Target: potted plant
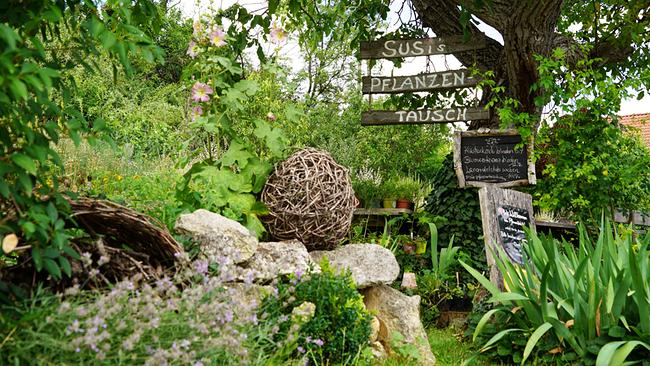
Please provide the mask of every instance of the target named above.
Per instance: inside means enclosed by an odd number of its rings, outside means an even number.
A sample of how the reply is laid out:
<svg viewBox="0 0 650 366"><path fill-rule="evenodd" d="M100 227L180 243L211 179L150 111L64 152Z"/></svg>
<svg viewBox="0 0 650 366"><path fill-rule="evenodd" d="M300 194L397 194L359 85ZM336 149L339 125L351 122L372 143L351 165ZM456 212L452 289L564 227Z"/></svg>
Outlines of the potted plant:
<svg viewBox="0 0 650 366"><path fill-rule="evenodd" d="M379 207L378 200L381 198L380 191L382 183L382 179L380 175L372 169L362 168L355 175L353 179L353 188L355 193L362 203L362 207L367 208L375 208Z"/></svg>
<svg viewBox="0 0 650 366"><path fill-rule="evenodd" d="M396 185L395 189L397 198L396 205L397 208L412 208L415 199L420 188L420 181L416 179L409 176L401 177L396 181Z"/></svg>
<svg viewBox="0 0 650 366"><path fill-rule="evenodd" d="M393 177L383 182L381 189L381 196L383 200L383 208L395 208L395 196L396 192L395 189L396 185L396 181Z"/></svg>

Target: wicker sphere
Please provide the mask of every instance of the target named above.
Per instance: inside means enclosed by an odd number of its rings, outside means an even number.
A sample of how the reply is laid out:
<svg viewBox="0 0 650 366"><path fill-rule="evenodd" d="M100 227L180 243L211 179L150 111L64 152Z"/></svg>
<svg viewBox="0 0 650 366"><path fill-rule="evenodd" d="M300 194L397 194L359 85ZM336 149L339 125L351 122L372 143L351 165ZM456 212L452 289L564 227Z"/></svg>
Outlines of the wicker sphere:
<svg viewBox="0 0 650 366"><path fill-rule="evenodd" d="M332 250L347 234L350 229L353 213L357 203L352 186L348 169L336 163L327 152L312 148L308 148L296 152L285 161L278 165L267 181L262 193L262 200L269 209L269 214L263 218L271 235L280 240L297 239L304 243L308 250Z"/></svg>

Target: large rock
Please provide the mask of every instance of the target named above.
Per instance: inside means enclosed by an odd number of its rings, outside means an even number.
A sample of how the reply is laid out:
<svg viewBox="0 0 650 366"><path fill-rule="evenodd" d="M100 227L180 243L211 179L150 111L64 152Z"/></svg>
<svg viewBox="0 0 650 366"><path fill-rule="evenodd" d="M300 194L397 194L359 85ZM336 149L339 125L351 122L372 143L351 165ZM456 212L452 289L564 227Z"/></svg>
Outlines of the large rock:
<svg viewBox="0 0 650 366"><path fill-rule="evenodd" d="M259 243L256 253L246 262L239 265L242 267L252 270L254 278L252 280L257 282L271 280L282 275L288 275L294 273L307 273L311 264L314 272L319 272L321 268L315 263L313 263L305 246L300 241L294 240L289 241L275 242L263 242Z"/></svg>
<svg viewBox="0 0 650 366"><path fill-rule="evenodd" d="M258 241L255 235L239 223L215 213L202 209L200 209L190 214L184 214L179 217L175 224L175 230L179 233L189 235L192 239L198 243L202 252L211 263L214 262L221 263L226 262L241 263L251 258L256 252L258 245Z"/></svg>
<svg viewBox="0 0 650 366"><path fill-rule="evenodd" d="M419 312L420 296L408 296L386 285L380 285L363 290L364 302L367 309L375 314L380 324L379 329L378 340L384 347L388 353L392 352L391 347L391 336L395 333L401 334L404 338L405 342L415 345L419 352L419 364L428 366L435 365L436 361L435 357L432 353L429 344L427 335L420 320Z"/></svg>
<svg viewBox="0 0 650 366"><path fill-rule="evenodd" d="M341 271L349 269L354 280L358 288L361 289L380 284L389 284L396 280L399 274L399 266L395 257L391 251L379 245L373 244L349 244L340 247L332 251L315 251L310 253L312 260L319 264L323 257L327 257L332 268Z"/></svg>

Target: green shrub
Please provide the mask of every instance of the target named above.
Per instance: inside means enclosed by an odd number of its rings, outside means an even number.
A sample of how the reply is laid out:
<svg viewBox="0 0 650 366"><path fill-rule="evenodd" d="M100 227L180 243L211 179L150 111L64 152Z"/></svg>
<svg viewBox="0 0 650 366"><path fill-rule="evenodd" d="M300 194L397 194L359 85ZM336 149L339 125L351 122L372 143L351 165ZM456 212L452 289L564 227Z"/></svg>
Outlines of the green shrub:
<svg viewBox="0 0 650 366"><path fill-rule="evenodd" d="M453 165L453 155L449 154L440 168L431 179L433 190L427 200L425 210L437 218L435 222L439 229L439 240L444 243L448 243L453 235L454 243L460 247L460 251L468 255L470 265L482 271L486 270L486 263L479 201L476 188L459 188Z"/></svg>
<svg viewBox="0 0 650 366"><path fill-rule="evenodd" d="M316 304L315 316L300 329L299 343L302 350L309 355L310 359L318 364L325 364L346 363L358 356L367 344L370 334L370 315L365 309L361 295L357 291L349 273L337 276L325 260L321 264L322 273L311 273L301 279L301 274L297 274L296 278L289 283L283 282L277 285L278 290L277 294L269 296L263 301L259 315L261 319L280 319L290 316L293 308L306 301ZM286 337L289 327L285 321L281 326L276 337L281 339Z"/></svg>
<svg viewBox="0 0 650 366"><path fill-rule="evenodd" d="M525 249L527 256L526 265L519 267L506 260L496 260L504 279L504 284L511 292L503 292L475 270L463 263L468 271L492 293L491 301L499 304L486 313L476 326L473 338L483 345L482 351L508 358L517 363L523 363L530 358L547 361L603 366L616 366L638 361L647 366L650 352L650 235L638 240L631 232L617 233L606 220L601 226L598 238L594 243L583 226L579 227L580 239L577 249L568 243L532 234Z"/></svg>

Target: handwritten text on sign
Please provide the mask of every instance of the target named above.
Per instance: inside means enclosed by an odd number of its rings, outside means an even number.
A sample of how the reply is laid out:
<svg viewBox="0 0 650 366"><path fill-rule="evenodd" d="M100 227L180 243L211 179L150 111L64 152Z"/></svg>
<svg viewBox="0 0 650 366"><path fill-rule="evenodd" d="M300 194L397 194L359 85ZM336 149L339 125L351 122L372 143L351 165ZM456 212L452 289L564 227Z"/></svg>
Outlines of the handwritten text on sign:
<svg viewBox="0 0 650 366"><path fill-rule="evenodd" d="M530 226L530 218L526 209L507 205L500 205L497 209L497 216L499 224L499 234L502 240L502 245L506 253L511 260L519 264L523 264L522 246L526 243L526 237L524 227Z"/></svg>
<svg viewBox="0 0 650 366"><path fill-rule="evenodd" d="M385 40L379 41L361 42L361 59L384 58L392 58L433 55L440 54L447 54L478 49L485 47L485 39L474 39L469 42L464 41L463 36L452 36L441 38L407 39L401 40Z"/></svg>
<svg viewBox="0 0 650 366"><path fill-rule="evenodd" d="M371 111L362 113L362 124L367 125L411 124L442 123L448 122L472 120L485 119L489 118L489 112L481 108L473 108L457 108L433 110L429 109L424 109L408 111L403 110L399 111Z"/></svg>
<svg viewBox="0 0 650 366"><path fill-rule="evenodd" d="M396 93L414 91L422 91L438 89L458 88L476 86L477 80L469 75L469 70L458 70L408 76L390 77L362 77L362 89L363 93Z"/></svg>
<svg viewBox="0 0 650 366"><path fill-rule="evenodd" d="M507 182L520 180L528 178L528 165L526 147L515 149L515 146L521 142L521 137L518 135L510 136L484 136L462 137L461 144L461 158L463 173L466 181L475 181L493 183Z"/></svg>

